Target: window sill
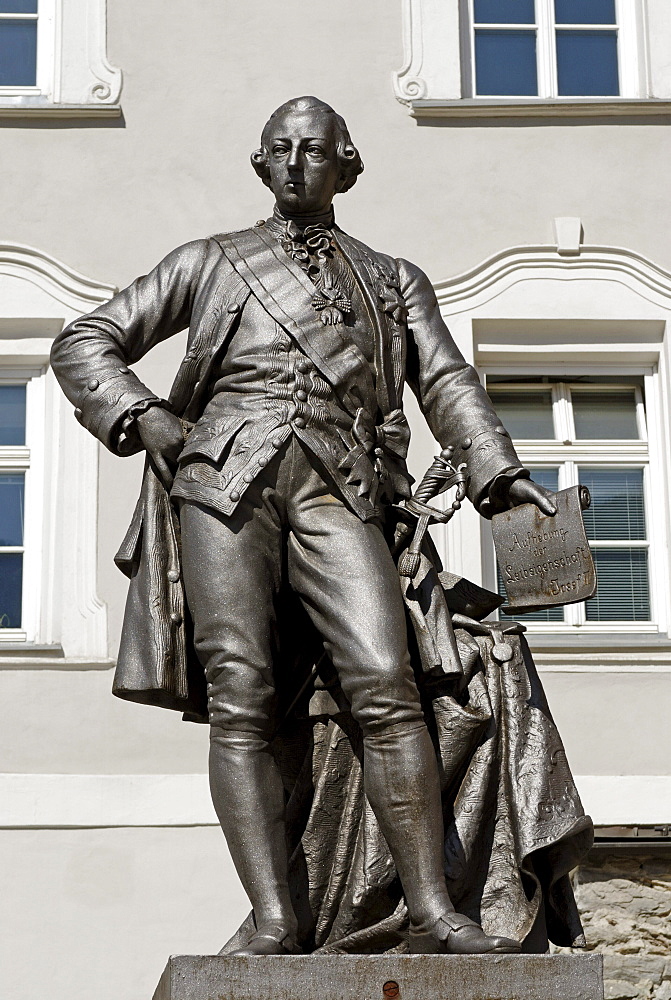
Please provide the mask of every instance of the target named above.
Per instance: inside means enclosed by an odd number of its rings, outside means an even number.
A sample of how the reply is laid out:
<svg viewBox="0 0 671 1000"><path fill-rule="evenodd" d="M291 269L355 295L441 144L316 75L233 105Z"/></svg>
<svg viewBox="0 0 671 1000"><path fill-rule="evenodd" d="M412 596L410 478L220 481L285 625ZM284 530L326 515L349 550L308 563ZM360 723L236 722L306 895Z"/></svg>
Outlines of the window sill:
<svg viewBox="0 0 671 1000"><path fill-rule="evenodd" d="M586 633L577 630L563 633L527 631L526 637L537 664L541 669L562 672L668 672L671 668L671 637L663 633L619 632Z"/></svg>
<svg viewBox="0 0 671 1000"><path fill-rule="evenodd" d="M90 657L81 658L64 656L63 648L59 644L47 645L9 641L0 643L0 670L33 669L64 670L108 670L115 666L115 661L111 659Z"/></svg>
<svg viewBox="0 0 671 1000"><path fill-rule="evenodd" d="M57 104L48 102L30 103L25 102L17 103L3 103L0 99L0 118L119 118L122 114L121 104L88 103L80 104Z"/></svg>
<svg viewBox="0 0 671 1000"><path fill-rule="evenodd" d="M614 117L623 118L645 118L671 115L671 101L658 99L590 99L520 99L467 98L459 100L419 99L408 102L414 118L474 119L489 118L578 118L605 119Z"/></svg>

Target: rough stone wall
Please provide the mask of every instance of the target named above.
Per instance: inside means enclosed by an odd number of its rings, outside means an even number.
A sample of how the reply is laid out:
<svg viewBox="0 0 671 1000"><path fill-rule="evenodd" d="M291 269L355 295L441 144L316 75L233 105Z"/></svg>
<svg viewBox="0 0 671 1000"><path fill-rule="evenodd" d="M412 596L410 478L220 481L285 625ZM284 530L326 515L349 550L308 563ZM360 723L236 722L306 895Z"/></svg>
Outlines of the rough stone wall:
<svg viewBox="0 0 671 1000"><path fill-rule="evenodd" d="M604 955L605 1000L671 1000L671 858L646 855L607 854L593 851L588 860L575 874L576 897L584 925L588 949Z"/></svg>

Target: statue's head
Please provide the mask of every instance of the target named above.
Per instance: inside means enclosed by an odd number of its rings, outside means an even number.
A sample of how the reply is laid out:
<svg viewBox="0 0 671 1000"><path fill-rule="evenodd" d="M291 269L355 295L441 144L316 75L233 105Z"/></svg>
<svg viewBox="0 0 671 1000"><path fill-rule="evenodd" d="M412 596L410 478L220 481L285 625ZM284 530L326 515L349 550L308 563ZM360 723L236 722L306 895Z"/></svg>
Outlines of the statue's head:
<svg viewBox="0 0 671 1000"><path fill-rule="evenodd" d="M251 155L251 162L258 175L273 192L280 209L295 214L317 214L327 210L335 194L349 190L363 169L363 163L357 149L352 143L345 121L328 105L316 98L307 96L293 99L280 106L271 116L262 131L260 148Z"/></svg>

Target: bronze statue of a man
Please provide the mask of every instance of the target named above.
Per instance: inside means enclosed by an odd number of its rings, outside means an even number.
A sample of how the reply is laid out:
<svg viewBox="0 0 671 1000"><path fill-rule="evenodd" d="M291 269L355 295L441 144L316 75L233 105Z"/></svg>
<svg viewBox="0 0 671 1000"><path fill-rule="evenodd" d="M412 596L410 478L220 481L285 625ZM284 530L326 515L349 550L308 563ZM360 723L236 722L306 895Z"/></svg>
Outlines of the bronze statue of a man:
<svg viewBox="0 0 671 1000"><path fill-rule="evenodd" d="M514 952L517 942L486 934L476 922L454 911L443 872L443 831L437 763L411 666L403 602L384 527L390 504L410 495L405 459L410 434L402 409L402 387L408 381L436 439L469 467L469 499L484 516L529 501L548 514L555 512L548 493L530 480L473 369L463 359L442 320L430 281L415 265L372 250L337 228L332 199L353 185L364 166L341 117L321 101L305 96L282 105L268 120L251 164L276 197L273 216L249 229L192 242L173 251L152 272L62 332L53 346L52 365L82 424L117 455L145 449L150 457L142 497L120 560L132 577L115 690L122 696L187 708L193 672L175 688L175 663L187 661L191 640L207 682L207 706L211 731L210 777L213 800L239 876L253 906L256 930L240 954L279 955L296 951L297 922L289 889L283 782L271 747L278 702L275 665L280 642L280 595L288 585L314 624L363 736L364 790L392 854L409 911L411 951L459 953ZM168 401L160 400L127 368L160 342L189 326L188 348ZM171 542L161 542L156 512Z"/></svg>

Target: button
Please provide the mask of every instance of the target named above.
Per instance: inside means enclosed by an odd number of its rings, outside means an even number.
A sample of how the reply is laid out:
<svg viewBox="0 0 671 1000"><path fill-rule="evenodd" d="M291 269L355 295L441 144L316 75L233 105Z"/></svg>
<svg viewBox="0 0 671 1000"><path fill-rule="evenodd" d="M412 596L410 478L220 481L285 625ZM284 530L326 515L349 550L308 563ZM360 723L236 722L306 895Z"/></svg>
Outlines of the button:
<svg viewBox="0 0 671 1000"><path fill-rule="evenodd" d="M304 374L309 372L312 367L311 363L306 359L298 362L297 367L296 365L298 371Z"/></svg>
<svg viewBox="0 0 671 1000"><path fill-rule="evenodd" d="M306 401L308 397L307 396L307 392L303 390L298 390L295 394L296 399L297 399L302 402Z"/></svg>
<svg viewBox="0 0 671 1000"><path fill-rule="evenodd" d="M381 447L376 447L374 452L377 457L383 457L384 455L384 451Z"/></svg>
<svg viewBox="0 0 671 1000"><path fill-rule="evenodd" d="M73 411L75 416L78 421L81 421L83 414L81 408L77 408Z"/></svg>
<svg viewBox="0 0 671 1000"><path fill-rule="evenodd" d="M492 650L492 657L499 662L507 662L511 660L514 654L512 646L506 642L494 643Z"/></svg>
<svg viewBox="0 0 671 1000"><path fill-rule="evenodd" d="M170 617L172 624L178 625L182 624L183 619L181 614L178 612L173 612Z"/></svg>
<svg viewBox="0 0 671 1000"><path fill-rule="evenodd" d="M501 426L497 426L495 429L495 432L502 436L509 437L509 435L505 427Z"/></svg>
<svg viewBox="0 0 671 1000"><path fill-rule="evenodd" d="M185 355L185 360L192 361L190 360L195 360L197 357L197 353L195 350L191 350Z"/></svg>
<svg viewBox="0 0 671 1000"><path fill-rule="evenodd" d="M288 343L284 342L280 342L277 346L277 348L280 352L284 353L288 353L290 349L290 345Z"/></svg>
<svg viewBox="0 0 671 1000"><path fill-rule="evenodd" d="M98 389L99 385L100 385L99 380L94 378L95 379L91 379L88 383L88 388L90 391L94 391Z"/></svg>
<svg viewBox="0 0 671 1000"><path fill-rule="evenodd" d="M467 450L471 447L472 443L472 439L471 438L467 436L463 440L462 439L461 446L463 450Z"/></svg>
<svg viewBox="0 0 671 1000"><path fill-rule="evenodd" d="M243 476L244 483L245 482L249 484L249 483L254 482L253 481L255 477L255 473L251 471L247 471Z"/></svg>
<svg viewBox="0 0 671 1000"><path fill-rule="evenodd" d="M234 314L240 312L241 306L236 302L229 304L228 309L228 313Z"/></svg>
<svg viewBox="0 0 671 1000"><path fill-rule="evenodd" d="M284 443L282 438L280 437L275 437L277 438L272 439L271 443L274 448L279 449L282 445Z"/></svg>
<svg viewBox="0 0 671 1000"><path fill-rule="evenodd" d="M128 374L129 372L129 368L125 366L121 367L117 370L122 374Z"/></svg>
<svg viewBox="0 0 671 1000"><path fill-rule="evenodd" d="M258 220L255 224L256 227L261 227L265 225L265 220Z"/></svg>
<svg viewBox="0 0 671 1000"><path fill-rule="evenodd" d="M294 422L296 427L303 428L306 426L306 420L302 417L298 416L300 417L296 417Z"/></svg>
<svg viewBox="0 0 671 1000"><path fill-rule="evenodd" d="M174 583L178 582L180 578L180 574L178 570L171 570L167 572L167 577L170 583Z"/></svg>
<svg viewBox="0 0 671 1000"><path fill-rule="evenodd" d="M230 497L231 501L236 502L240 499L240 495L238 491L233 491L230 493Z"/></svg>

